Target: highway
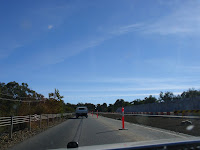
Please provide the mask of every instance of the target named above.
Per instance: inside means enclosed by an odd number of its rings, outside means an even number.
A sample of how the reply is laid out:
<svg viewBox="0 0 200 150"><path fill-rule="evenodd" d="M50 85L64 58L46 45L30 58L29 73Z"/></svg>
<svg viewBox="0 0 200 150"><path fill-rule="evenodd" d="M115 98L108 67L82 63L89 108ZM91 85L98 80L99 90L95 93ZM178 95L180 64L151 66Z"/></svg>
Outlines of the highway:
<svg viewBox="0 0 200 150"><path fill-rule="evenodd" d="M125 142L144 141L164 139L175 138L181 138L192 137L184 134L180 134L173 132L164 130L145 126L138 125L125 122L125 128L128 128L128 130L119 130L121 127L121 121L107 118L99 116L97 119L96 116L97 115L91 116L91 113L88 118L83 117L78 119L72 118L39 134L16 145L9 149L16 150L28 150L26 149L32 150L49 149L66 148L68 142L72 141L76 141L79 143L79 147L82 146L98 145L105 144L120 143Z"/></svg>

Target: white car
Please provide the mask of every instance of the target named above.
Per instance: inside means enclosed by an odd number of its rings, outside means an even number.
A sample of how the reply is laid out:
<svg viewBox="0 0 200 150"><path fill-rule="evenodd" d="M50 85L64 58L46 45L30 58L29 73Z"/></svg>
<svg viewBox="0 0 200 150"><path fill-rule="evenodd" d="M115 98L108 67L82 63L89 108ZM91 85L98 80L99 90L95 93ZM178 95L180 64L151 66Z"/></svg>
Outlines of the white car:
<svg viewBox="0 0 200 150"><path fill-rule="evenodd" d="M76 118L78 118L80 116L85 116L87 119L88 115L88 108L83 106L81 107L77 107L76 110Z"/></svg>

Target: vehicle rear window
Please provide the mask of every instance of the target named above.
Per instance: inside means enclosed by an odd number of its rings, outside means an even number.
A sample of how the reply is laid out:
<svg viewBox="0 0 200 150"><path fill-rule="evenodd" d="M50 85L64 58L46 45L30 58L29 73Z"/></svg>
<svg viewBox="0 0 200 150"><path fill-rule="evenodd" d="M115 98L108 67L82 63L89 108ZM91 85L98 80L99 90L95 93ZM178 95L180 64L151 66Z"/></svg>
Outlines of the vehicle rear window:
<svg viewBox="0 0 200 150"><path fill-rule="evenodd" d="M85 108L79 108L79 110L85 110Z"/></svg>

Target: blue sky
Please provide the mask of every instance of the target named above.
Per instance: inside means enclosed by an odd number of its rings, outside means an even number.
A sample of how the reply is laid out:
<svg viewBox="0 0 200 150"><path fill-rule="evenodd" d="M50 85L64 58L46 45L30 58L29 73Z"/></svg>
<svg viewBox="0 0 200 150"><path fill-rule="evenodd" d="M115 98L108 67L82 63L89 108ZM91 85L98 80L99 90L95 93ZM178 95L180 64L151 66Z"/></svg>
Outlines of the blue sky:
<svg viewBox="0 0 200 150"><path fill-rule="evenodd" d="M24 82L28 83L31 88L46 96L56 88L60 90L61 95L64 95L65 102L75 103L79 102L104 103L112 103L119 98L129 101L151 95L157 96L162 91L171 91L176 94L193 87L199 90L200 84L200 42L200 1L174 0L130 0L122 0L80 1L82 0L56 1L47 0L45 1L12 1L0 1L0 42L0 64L1 68L0 73L0 81L5 82L16 81L20 83Z"/></svg>

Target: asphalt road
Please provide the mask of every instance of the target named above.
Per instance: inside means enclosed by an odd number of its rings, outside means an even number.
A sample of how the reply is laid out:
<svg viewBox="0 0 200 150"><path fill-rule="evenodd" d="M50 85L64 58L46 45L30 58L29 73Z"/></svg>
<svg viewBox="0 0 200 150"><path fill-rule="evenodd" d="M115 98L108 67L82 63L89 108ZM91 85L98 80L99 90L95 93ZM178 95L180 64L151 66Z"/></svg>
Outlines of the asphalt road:
<svg viewBox="0 0 200 150"><path fill-rule="evenodd" d="M34 150L47 149L66 148L68 142L72 141L76 141L79 143L79 147L81 146L100 145L104 144L121 143L126 142L143 141L163 139L174 138L181 138L192 137L187 135L186 135L159 129L155 128L138 125L125 122L125 126L129 130L119 130L121 127L121 121L107 118L99 116L98 120L94 114L93 118L90 114L88 118L80 118L78 119L72 118L62 123L43 132L11 148L13 150Z"/></svg>

